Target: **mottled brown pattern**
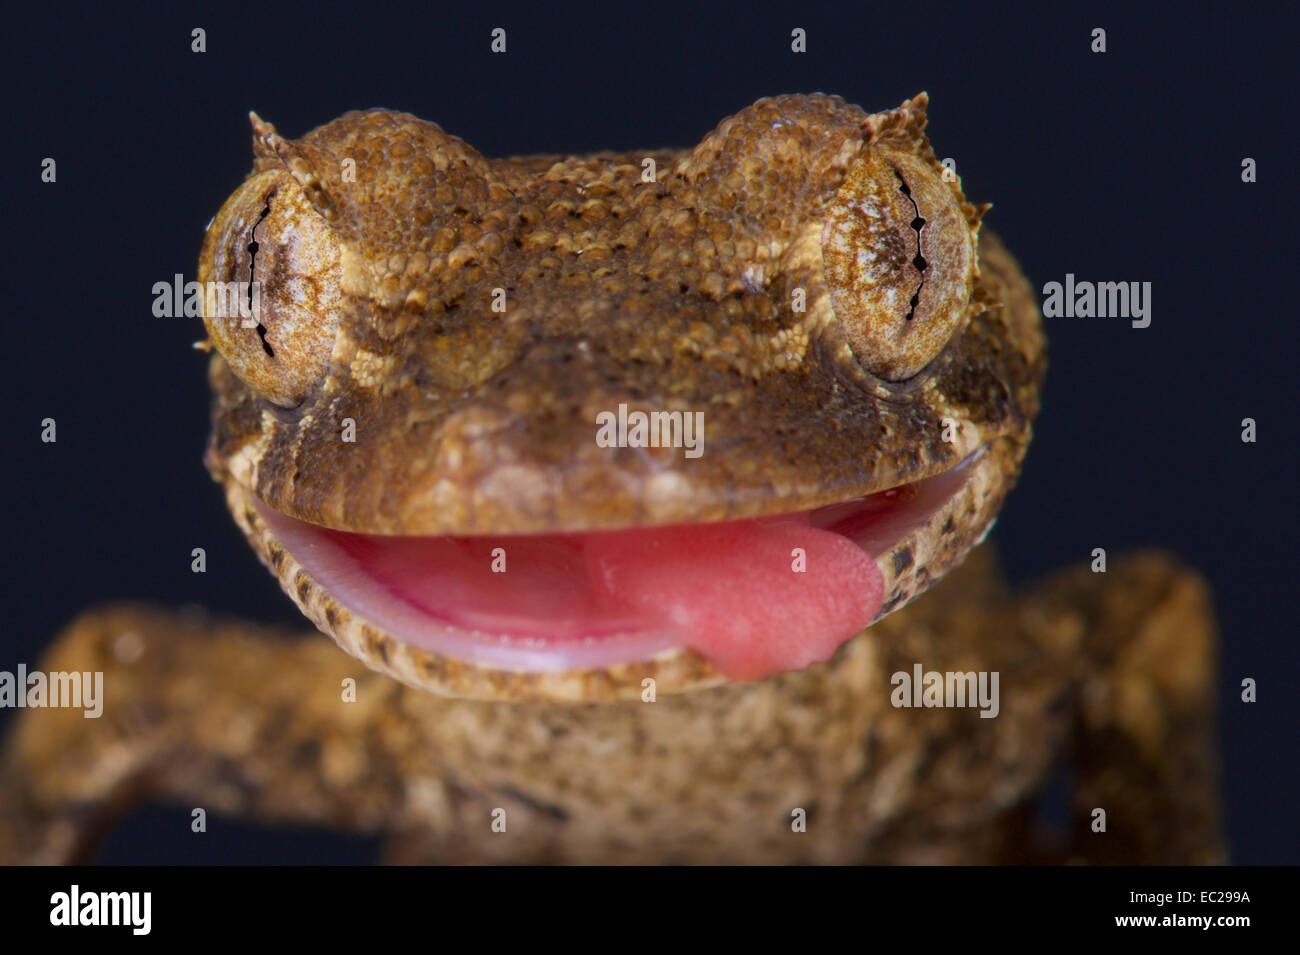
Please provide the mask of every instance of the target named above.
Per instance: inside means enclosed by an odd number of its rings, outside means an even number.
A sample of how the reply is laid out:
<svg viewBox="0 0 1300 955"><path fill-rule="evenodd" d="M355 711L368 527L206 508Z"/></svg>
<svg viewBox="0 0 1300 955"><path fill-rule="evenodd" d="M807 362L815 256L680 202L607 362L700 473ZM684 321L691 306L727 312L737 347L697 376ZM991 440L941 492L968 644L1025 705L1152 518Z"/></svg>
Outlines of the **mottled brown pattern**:
<svg viewBox="0 0 1300 955"><path fill-rule="evenodd" d="M944 180L923 133L925 96L872 116L832 96L766 99L728 119L691 151L489 160L433 124L387 110L348 114L292 142L254 116L254 170L209 227L202 277L266 281L261 329L211 317L213 428L207 460L248 540L309 618L371 670L318 639L130 605L87 612L54 642L43 669L104 670L108 698L101 721L70 710L25 710L0 759L0 862L80 859L115 813L151 794L223 812L390 834L395 861L830 862L1221 862L1212 694L1214 632L1203 582L1159 553L1113 560L1109 575L1070 570L1017 597L1004 591L987 548L976 549L1020 471L1046 363L1034 292L955 182ZM417 533L527 532L750 516L832 503L942 471L978 448L984 450L955 498L879 559L887 590L879 619L823 663L760 682L729 684L691 650L628 666L551 675L502 673L419 652L358 618L306 574L260 519L254 498L289 515L357 531ZM597 447L595 414L618 406L706 411L705 456ZM986 721L974 709L906 709L890 705L891 675L919 663L929 670L998 671L1002 712ZM1034 801L1060 766L1077 773L1069 824L1052 833L1035 821ZM1107 833L1090 829L1094 807L1107 809ZM340 441L344 419L356 422L356 444ZM506 810L507 832L492 831L493 810ZM641 700L645 677L656 680L656 702ZM807 813L807 832L791 831L795 811ZM491 309L495 288L505 289L505 312Z"/></svg>
<svg viewBox="0 0 1300 955"><path fill-rule="evenodd" d="M917 313L915 329L941 329L923 374L889 382L870 373L889 349L878 336L870 354L850 351L867 317L835 313L821 259L821 235L829 215L858 197L841 189L850 170L900 156L921 192L920 167L976 222L957 185L946 183L923 135L925 97L873 117L833 96L766 99L724 122L693 151L491 161L424 120L382 111L348 114L283 147L306 159L340 211L329 225L309 206L291 171L266 155L210 227L200 269L205 279L247 278L246 228L270 202L261 246L291 249L262 270L310 258L298 246L328 228L336 240L306 285L344 290L343 303L318 320L333 336L332 358L322 367L314 329L299 328L291 294L267 288L269 358L256 331L220 319L207 322L218 347L211 374L216 400L208 464L223 481L230 472L274 508L296 517L345 529L392 533L506 533L734 518L828 504L926 476L1001 436L1026 441L1043 369L1043 342L1032 297L1024 294L1021 316L1007 315L1005 287L1023 280L991 237L982 252L1002 262L1003 274L983 275L955 307ZM704 411L706 451L698 460L661 450L600 448L594 440L596 414L622 404L646 410ZM316 376L291 409L257 397L286 378ZM960 424L957 442L944 442L940 421L945 415ZM356 421L356 443L339 440L345 418ZM655 158L657 179L641 181L645 156ZM505 313L491 310L494 288L505 290ZM355 160L356 182L341 181L342 163ZM910 340L896 346L916 363L918 344ZM258 142L281 141L260 124ZM793 308L796 289L805 293L805 311Z"/></svg>
<svg viewBox="0 0 1300 955"><path fill-rule="evenodd" d="M296 639L266 628L126 604L89 613L70 626L41 664L48 669L103 669L109 698L100 721L66 710L26 710L0 764L0 861L56 862L84 857L116 813L144 795L261 819L393 834L393 859L409 862L1104 862L1203 863L1222 861L1212 748L1214 637L1203 583L1161 554L1116 560L1105 578L1081 567L1013 600L1006 595L983 548L932 593L846 644L830 662L759 683L736 684L643 702L571 705L453 700L408 688L362 666L313 634ZM890 675L919 661L934 669L992 669L1002 672L1002 713L987 721L968 709L896 709L889 704ZM1068 826L1055 832L1035 823L1035 796L1062 763L1079 773ZM1108 832L1090 831L1094 806L1107 808ZM790 830L795 809L807 811L807 832ZM492 813L506 810L506 833L492 832ZM346 679L356 680L356 702L342 701ZM1152 659L1179 661L1175 667L1152 668Z"/></svg>
<svg viewBox="0 0 1300 955"><path fill-rule="evenodd" d="M255 548L311 620L371 666L434 692L476 698L601 699L635 697L648 676L666 692L716 684L720 675L693 651L597 673L506 675L406 647L381 653L349 610L314 589L243 500L249 494L292 516L350 530L387 533L527 532L732 518L834 503L927 476L985 448L962 494L896 546L913 555L906 567L882 559L888 612L918 595L981 539L1015 478L1030 432L1045 362L1037 305L1014 261L992 234L978 235L980 214L937 161L925 137L925 95L873 116L832 96L766 99L724 121L693 150L655 155L653 176L637 155L487 160L431 123L382 111L349 114L291 143L255 116L255 170L213 220L200 261L205 278L247 279L250 240L259 245L252 274L266 279L261 330L212 317L214 425L207 461ZM596 415L625 403L633 409L704 411L705 454L693 460L672 449L602 448L594 440ZM854 260L908 240L926 268L904 261L855 269ZM895 307L923 285L907 317ZM356 423L356 442L341 440L347 418ZM491 308L496 289L505 292L505 312ZM332 341L331 358L322 361L322 333ZM937 533L950 516L961 533Z"/></svg>

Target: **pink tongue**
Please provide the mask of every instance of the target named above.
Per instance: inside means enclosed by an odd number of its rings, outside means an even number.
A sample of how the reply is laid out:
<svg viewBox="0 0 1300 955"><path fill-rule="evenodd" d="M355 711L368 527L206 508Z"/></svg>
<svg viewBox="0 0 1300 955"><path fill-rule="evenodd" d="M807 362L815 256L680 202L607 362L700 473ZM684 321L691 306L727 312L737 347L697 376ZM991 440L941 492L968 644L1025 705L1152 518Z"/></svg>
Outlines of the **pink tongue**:
<svg viewBox="0 0 1300 955"><path fill-rule="evenodd" d="M883 578L870 554L841 534L809 525L807 513L779 519L569 535L483 538L424 537L394 538L326 532L394 596L455 627L558 648L618 634L654 632L677 634L674 644L694 647L732 679L755 679L827 659L838 646L873 620L883 600Z"/></svg>
<svg viewBox="0 0 1300 955"><path fill-rule="evenodd" d="M793 521L763 523L751 521L709 526L675 527L649 532L593 535L586 552L592 575L612 595L650 615L659 615L688 637L688 641L731 678L754 679L821 661L873 619L883 599L883 578L873 559L848 538Z"/></svg>

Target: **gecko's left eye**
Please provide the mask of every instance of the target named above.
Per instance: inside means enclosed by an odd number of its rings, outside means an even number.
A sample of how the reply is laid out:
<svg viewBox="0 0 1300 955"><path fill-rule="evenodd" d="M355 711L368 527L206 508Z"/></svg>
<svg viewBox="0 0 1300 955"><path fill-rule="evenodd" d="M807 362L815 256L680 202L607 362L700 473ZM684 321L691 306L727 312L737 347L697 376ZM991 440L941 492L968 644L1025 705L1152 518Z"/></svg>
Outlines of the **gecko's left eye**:
<svg viewBox="0 0 1300 955"><path fill-rule="evenodd" d="M912 153L872 147L858 157L834 199L822 236L823 263L837 323L858 361L871 373L892 382L911 378L932 360L966 320L976 273L976 230L968 219L959 196L930 163Z"/></svg>
<svg viewBox="0 0 1300 955"><path fill-rule="evenodd" d="M285 171L273 170L252 176L222 207L209 229L201 259L200 278L213 294L205 294L204 320L210 338L238 377L265 399L283 407L295 407L319 384L327 368L339 322L341 254L331 227Z"/></svg>

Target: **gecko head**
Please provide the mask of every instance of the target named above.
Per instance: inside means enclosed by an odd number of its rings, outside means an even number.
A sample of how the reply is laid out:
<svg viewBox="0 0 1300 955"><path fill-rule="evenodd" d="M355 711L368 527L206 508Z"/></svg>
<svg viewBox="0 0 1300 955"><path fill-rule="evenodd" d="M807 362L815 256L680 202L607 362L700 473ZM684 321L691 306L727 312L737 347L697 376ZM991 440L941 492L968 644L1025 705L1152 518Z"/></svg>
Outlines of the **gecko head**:
<svg viewBox="0 0 1300 955"><path fill-rule="evenodd" d="M206 459L243 531L307 616L365 663L432 692L486 699L603 700L677 691L823 664L852 636L925 590L983 538L1017 475L1038 403L1045 352L1035 299L1018 268L928 146L924 95L877 115L822 94L768 98L726 119L693 150L488 160L432 123L382 109L348 114L292 142L254 116L255 169L216 216L202 248L200 280L260 285L257 321L204 314L212 344L213 428Z"/></svg>

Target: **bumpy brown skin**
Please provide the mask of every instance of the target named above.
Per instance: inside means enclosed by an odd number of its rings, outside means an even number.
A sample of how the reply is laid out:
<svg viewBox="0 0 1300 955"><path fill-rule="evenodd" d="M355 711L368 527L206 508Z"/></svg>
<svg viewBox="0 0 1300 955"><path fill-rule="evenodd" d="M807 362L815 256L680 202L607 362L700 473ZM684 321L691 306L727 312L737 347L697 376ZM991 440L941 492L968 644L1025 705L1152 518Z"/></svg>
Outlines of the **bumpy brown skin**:
<svg viewBox="0 0 1300 955"><path fill-rule="evenodd" d="M943 177L923 136L924 97L874 117L827 96L767 99L726 121L694 151L656 154L657 180L641 181L641 155L487 161L431 124L393 113L349 114L293 143L256 120L256 170L213 222L203 254L204 278L248 278L248 241L259 242L254 277L268 283L261 330L212 321L214 428L207 461L253 545L312 619L368 665L435 693L402 687L315 640L284 642L260 630L125 606L85 615L54 645L45 669L105 669L109 698L99 722L72 711L27 710L6 749L0 787L0 858L55 862L84 854L114 810L143 793L160 793L212 809L392 834L400 861L1209 862L1221 860L1212 723L1213 629L1201 581L1157 554L1116 561L1106 576L1073 571L1016 600L1005 593L983 549L937 585L935 595L899 610L956 564L984 534L1020 467L1042 379L1043 343L1032 292L996 239L976 236L980 213ZM556 530L748 516L827 504L941 471L979 446L987 450L955 501L884 557L887 602L880 619L824 663L757 683L729 684L688 651L649 664L541 678L465 666L405 647L352 616L300 570L257 515L251 495L290 515L353 530L423 533ZM706 453L701 459L595 446L594 414L619 405L706 411ZM898 709L890 705L891 675L920 661L926 669L1000 672L1001 715L987 720L971 709ZM1060 834L1038 829L1032 803L1056 767L1077 768L1073 820ZM644 676L657 679L657 701L639 701ZM356 421L357 443L339 441L344 418ZM506 312L491 312L492 289L506 289ZM1107 810L1107 832L1091 830L1093 808ZM906 221L911 208L933 226L929 234ZM356 679L356 703L342 700L346 679Z"/></svg>
<svg viewBox="0 0 1300 955"><path fill-rule="evenodd" d="M384 533L516 533L727 519L830 504L932 474L999 436L1023 445L1034 413L1043 366L1043 341L1035 308L1014 314L995 306L1015 271L982 283L975 302L963 297L955 316L917 314L911 335L933 323L962 328L922 374L892 383L867 372L881 356L849 353L850 330L887 316L836 314L822 265L821 236L830 213L860 198L838 192L856 163L894 154L942 174L923 135L925 97L873 117L839 99L817 95L767 99L725 121L693 151L488 161L431 123L385 111L347 114L290 144L259 123L255 171L210 226L199 269L203 279L248 278L248 228L269 204L260 256L288 250L255 268L271 312L265 338L277 354L269 359L256 332L219 319L207 323L224 357L214 361L215 422L208 460L284 514L338 528ZM595 416L622 402L646 409L704 410L707 446L701 458L596 446ZM279 411L231 372L258 386L301 378ZM939 182L972 240L979 214L952 184ZM303 331L299 310L332 329L330 355L322 363L315 330ZM326 229L330 249L297 255L297 248ZM331 223L305 199L328 189ZM356 422L356 445L339 441L344 418ZM646 157L656 160L657 181L641 181ZM898 275L905 295L920 281L916 272ZM944 415L960 424L953 441L942 435ZM505 290L505 313L492 311L495 289ZM347 160L355 160L355 183L339 179ZM797 289L806 295L802 312L791 305Z"/></svg>
<svg viewBox="0 0 1300 955"><path fill-rule="evenodd" d="M243 531L310 619L370 666L433 692L479 699L637 700L648 677L665 693L718 684L724 676L689 648L637 664L559 674L512 674L442 658L405 644L358 618L306 575L258 516L251 497L295 518L351 531L412 534L562 531L749 517L833 504L928 476L986 448L962 492L879 561L887 583L882 616L921 593L983 537L1020 468L1045 366L1044 343L1033 293L996 237L977 235L980 214L936 160L925 136L925 95L874 116L833 96L786 96L764 100L726 120L695 149L681 152L639 155L487 160L431 123L385 111L350 113L292 143L255 117L256 167L210 225L199 268L204 280L248 280L250 240L260 245L251 275L264 283L262 329L212 317L214 412L208 460ZM704 412L705 449L697 459L673 449L603 448L594 440L597 415L620 406ZM341 440L347 420L355 423L355 443Z"/></svg>
<svg viewBox="0 0 1300 955"><path fill-rule="evenodd" d="M0 766L0 861L52 863L85 859L116 814L146 796L269 821L392 834L391 858L405 862L1144 863L1194 864L1222 862L1213 737L1214 636L1204 583L1160 554L1114 560L1107 576L1073 570L1014 600L1004 592L982 547L928 595L847 643L830 662L769 680L661 697L656 703L571 704L459 701L412 689L371 671L313 634L298 638L243 622L212 621L129 604L85 614L56 641L42 668L105 671L104 717L86 721L77 710L25 710ZM970 709L895 709L889 703L890 675L921 661L928 669L1001 671L1001 714L986 720ZM1078 776L1067 825L1057 832L1035 824L1034 801L1057 767L1069 765ZM1106 809L1106 832L1092 831L1094 808ZM807 832L791 831L796 809L806 810ZM356 680L356 703L341 701L347 678ZM495 809L505 809L506 832L492 831Z"/></svg>

